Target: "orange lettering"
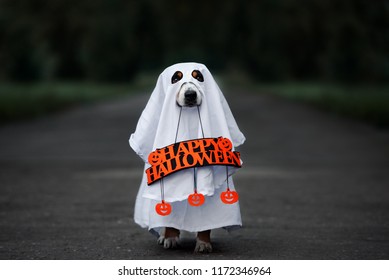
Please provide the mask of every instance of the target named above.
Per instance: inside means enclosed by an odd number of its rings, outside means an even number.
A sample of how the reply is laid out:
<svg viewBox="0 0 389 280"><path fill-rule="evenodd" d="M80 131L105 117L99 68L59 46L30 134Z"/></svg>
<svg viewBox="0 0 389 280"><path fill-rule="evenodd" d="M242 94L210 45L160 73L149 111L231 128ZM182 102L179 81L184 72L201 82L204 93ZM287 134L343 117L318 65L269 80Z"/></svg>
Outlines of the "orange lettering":
<svg viewBox="0 0 389 280"><path fill-rule="evenodd" d="M185 166L185 168L187 168L191 167L195 165L194 157L190 154L185 154L187 155L184 155L182 159L183 163ZM190 161L193 163L188 162Z"/></svg>
<svg viewBox="0 0 389 280"><path fill-rule="evenodd" d="M240 167L241 167L241 163L240 154L239 152L231 152L230 151L231 155L233 162L232 162L235 166Z"/></svg>
<svg viewBox="0 0 389 280"><path fill-rule="evenodd" d="M164 164L163 163L159 165L158 164L159 170L160 177L164 177L170 174Z"/></svg>
<svg viewBox="0 0 389 280"><path fill-rule="evenodd" d="M148 185L175 172L192 167L199 167L213 165L229 165L237 167L241 167L240 153L231 151L232 147L220 147L221 143L227 144L232 142L227 138L220 137L218 138L206 138L184 141L170 145L152 152L149 156L149 161L153 165L146 170Z"/></svg>
<svg viewBox="0 0 389 280"><path fill-rule="evenodd" d="M204 154L206 153L193 153L192 155L195 162L196 162L196 166L204 166Z"/></svg>
<svg viewBox="0 0 389 280"><path fill-rule="evenodd" d="M174 149L174 145L170 145L166 147L163 150L163 157L166 159L170 159L174 157L175 156Z"/></svg>
<svg viewBox="0 0 389 280"><path fill-rule="evenodd" d="M185 147L185 142L180 142L178 147L177 154L182 154L180 153L186 154L190 153L189 152L186 146Z"/></svg>

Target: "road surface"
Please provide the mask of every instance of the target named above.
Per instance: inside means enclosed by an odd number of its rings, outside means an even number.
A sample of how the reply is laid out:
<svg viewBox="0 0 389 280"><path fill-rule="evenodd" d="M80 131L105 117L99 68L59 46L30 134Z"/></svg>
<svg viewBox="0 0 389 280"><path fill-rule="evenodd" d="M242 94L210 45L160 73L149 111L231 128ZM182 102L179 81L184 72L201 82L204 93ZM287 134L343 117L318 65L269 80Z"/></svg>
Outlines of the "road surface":
<svg viewBox="0 0 389 280"><path fill-rule="evenodd" d="M40 119L10 124L0 127L0 259L389 259L389 132L314 109L308 106L246 89L235 90L226 93L231 108L248 141L240 149L245 166L235 175L235 183L239 192L244 226L241 230L228 234L222 230L213 231L214 253L207 255L193 255L194 241L190 234L183 235L181 250L167 251L157 245L154 237L133 222L133 207L142 172L142 162L128 146L128 139L148 99L148 94L137 94L118 100L77 108Z"/></svg>

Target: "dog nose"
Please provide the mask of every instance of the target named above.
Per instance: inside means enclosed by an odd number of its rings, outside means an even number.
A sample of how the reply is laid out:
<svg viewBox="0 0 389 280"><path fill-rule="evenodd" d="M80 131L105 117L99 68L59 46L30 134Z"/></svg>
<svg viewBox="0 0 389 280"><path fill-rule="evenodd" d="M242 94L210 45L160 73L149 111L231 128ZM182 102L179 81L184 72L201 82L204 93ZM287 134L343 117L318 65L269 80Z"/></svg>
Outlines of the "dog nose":
<svg viewBox="0 0 389 280"><path fill-rule="evenodd" d="M196 91L192 90L187 90L184 95L185 96L185 100L189 102L194 102L196 100L197 96L197 95Z"/></svg>

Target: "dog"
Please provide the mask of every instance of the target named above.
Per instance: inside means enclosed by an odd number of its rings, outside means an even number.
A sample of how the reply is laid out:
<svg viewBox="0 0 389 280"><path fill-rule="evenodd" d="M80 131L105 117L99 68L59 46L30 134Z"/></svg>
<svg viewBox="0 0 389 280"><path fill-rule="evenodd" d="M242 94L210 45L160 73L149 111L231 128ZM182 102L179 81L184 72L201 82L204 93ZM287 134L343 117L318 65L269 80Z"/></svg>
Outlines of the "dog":
<svg viewBox="0 0 389 280"><path fill-rule="evenodd" d="M194 83L190 82L184 82L181 86L176 96L176 102L178 106L183 107L189 107L200 106L202 101L202 92ZM178 229L167 227L162 235L158 239L158 244L162 245L166 249L174 249L178 247L180 243L179 240L180 231ZM199 232L198 231L196 240L195 253L211 253L213 249L212 247L210 238L211 230L207 231ZM173 75L171 80L173 84L177 82L182 79L183 75L181 71L176 71ZM195 69L192 73L192 77L201 82L203 82L204 78L201 72Z"/></svg>
<svg viewBox="0 0 389 280"><path fill-rule="evenodd" d="M238 126L223 95L206 66L198 63L178 63L167 68L162 72L147 104L139 120L135 131L129 139L130 146L144 161L146 171L151 168L153 159L148 156L158 154L157 150L165 148L179 142L186 142L195 139L213 139L226 138L233 148L243 144L245 139ZM211 253L213 249L211 242L211 231L215 228L224 228L228 230L241 227L242 223L240 213L239 203L227 203L222 200L223 190L234 190L233 182L230 177L238 168L222 166L213 163L207 166L192 167L165 175L156 182L149 182L145 171L140 187L136 201L134 215L135 222L157 236L158 243L167 249L174 249L180 246L180 231L197 232L195 253ZM189 198L198 191L203 197L203 205L191 205ZM169 205L172 215L160 212L158 207ZM167 159L173 159L171 153Z"/></svg>

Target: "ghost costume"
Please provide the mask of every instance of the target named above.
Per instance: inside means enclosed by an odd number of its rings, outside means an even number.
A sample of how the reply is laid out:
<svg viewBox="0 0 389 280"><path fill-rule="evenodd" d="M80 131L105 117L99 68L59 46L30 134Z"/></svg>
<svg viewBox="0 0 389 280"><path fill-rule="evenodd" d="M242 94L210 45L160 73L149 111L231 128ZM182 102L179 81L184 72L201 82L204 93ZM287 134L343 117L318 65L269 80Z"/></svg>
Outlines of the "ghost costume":
<svg viewBox="0 0 389 280"><path fill-rule="evenodd" d="M230 139L233 145L233 149L244 143L245 138L239 129L227 103L222 93L205 65L196 63L180 63L169 67L162 72L147 104L140 117L135 131L130 137L129 142L131 147L145 162L144 170L150 167L148 156L151 152L177 142L206 137L216 138L222 136ZM164 190L164 200L172 205L172 213L167 216L161 216L156 213L155 208L156 204L161 202L161 187L159 181L147 186L147 177L144 173L136 201L134 217L135 222L141 226L158 235L161 229L165 227L170 227L191 232L197 232L217 228L231 229L242 226L239 203L225 204L220 200L220 194L227 189L227 172L229 177L238 169L234 167L217 166L206 166L197 168L196 176L197 184L197 191L205 196L205 203L198 207L189 206L187 199L189 194L193 193L194 185L194 175L193 168L182 170L163 178ZM181 107L177 105L176 97L183 83L189 82L195 84L202 94L202 104L198 107ZM183 73L182 79L173 84L170 79L177 70ZM194 69L201 72L204 78L203 82L196 80L191 74ZM232 178L228 177L229 189L234 190Z"/></svg>

